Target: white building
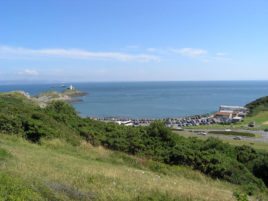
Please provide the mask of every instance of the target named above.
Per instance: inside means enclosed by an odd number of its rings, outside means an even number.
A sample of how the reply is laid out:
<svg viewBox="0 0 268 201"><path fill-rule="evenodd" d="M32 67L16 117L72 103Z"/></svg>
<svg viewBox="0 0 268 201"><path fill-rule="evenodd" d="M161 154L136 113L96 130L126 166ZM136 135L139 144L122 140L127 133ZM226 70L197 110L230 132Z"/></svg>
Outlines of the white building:
<svg viewBox="0 0 268 201"><path fill-rule="evenodd" d="M132 121L130 120L128 121L116 121L115 123L119 124L120 125L129 126L133 126L134 125Z"/></svg>
<svg viewBox="0 0 268 201"><path fill-rule="evenodd" d="M231 106L221 105L218 112L214 114L215 119L216 118L229 119L234 121L232 122L237 122L242 121L243 118L247 115L248 111L248 109L244 107L238 106Z"/></svg>
<svg viewBox="0 0 268 201"><path fill-rule="evenodd" d="M238 106L231 106L221 105L219 109L219 112L224 112L235 113L239 113L239 112L243 113L247 113L248 111L248 109L244 107Z"/></svg>
<svg viewBox="0 0 268 201"><path fill-rule="evenodd" d="M70 85L68 89L70 90L74 90L75 88L74 89L73 85Z"/></svg>

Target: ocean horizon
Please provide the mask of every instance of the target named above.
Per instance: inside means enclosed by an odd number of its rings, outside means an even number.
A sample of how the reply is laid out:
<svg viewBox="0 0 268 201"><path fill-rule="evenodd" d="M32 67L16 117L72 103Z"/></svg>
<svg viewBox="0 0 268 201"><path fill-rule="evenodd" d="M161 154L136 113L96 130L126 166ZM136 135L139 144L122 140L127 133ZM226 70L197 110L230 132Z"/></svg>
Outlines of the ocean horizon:
<svg viewBox="0 0 268 201"><path fill-rule="evenodd" d="M77 89L89 93L85 96L81 97L82 101L73 103L74 106L81 116L96 117L102 118L107 117L138 118L172 118L210 113L218 110L219 105L237 105L242 106L258 98L268 94L268 81L149 81L147 82L86 82L82 83L75 82L71 83L65 82L66 86L73 84ZM7 84L0 84L0 92L4 92L22 90L32 95L36 95L46 91L62 91L61 83L54 83L44 84L40 83L14 84Z"/></svg>

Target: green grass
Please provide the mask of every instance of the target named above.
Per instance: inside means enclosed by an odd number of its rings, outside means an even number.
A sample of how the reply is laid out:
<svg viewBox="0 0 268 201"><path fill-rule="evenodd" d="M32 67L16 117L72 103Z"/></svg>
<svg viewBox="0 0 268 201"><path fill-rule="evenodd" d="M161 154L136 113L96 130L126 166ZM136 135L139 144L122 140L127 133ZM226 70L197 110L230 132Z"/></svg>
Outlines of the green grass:
<svg viewBox="0 0 268 201"><path fill-rule="evenodd" d="M266 142L260 142L258 141L254 142L243 140L244 139L240 140L229 139L220 135L214 135L215 138L218 138L224 142L227 142L232 145L239 146L246 145L254 148L255 149L259 150L268 151L268 143ZM187 137L192 137L197 138L203 140L205 140L212 136L201 136L191 132L187 131L176 131L175 133L182 136Z"/></svg>
<svg viewBox="0 0 268 201"><path fill-rule="evenodd" d="M255 134L245 132L231 131L209 131L209 134L214 134L218 135L218 134L222 135L233 136L240 136L251 137L255 137Z"/></svg>
<svg viewBox="0 0 268 201"><path fill-rule="evenodd" d="M56 139L52 140L43 140L40 145L30 143L20 138L12 136L0 135L1 155L5 160L0 163L0 200L22 201L27 200L91 200L104 201L112 200L133 201L157 200L199 201L197 200L218 201L222 200L231 201L236 199L232 196L234 191L239 191L240 187L221 181L211 179L198 172L186 167L166 165L142 158L133 157L122 153L107 150L101 147L93 147L89 144L84 142L78 147L73 146L61 140Z"/></svg>
<svg viewBox="0 0 268 201"><path fill-rule="evenodd" d="M246 117L244 121L238 124L239 125L246 126L251 122L255 122L256 124L256 125L255 129L259 129L263 130L267 128L268 128L268 111L263 111L253 116Z"/></svg>
<svg viewBox="0 0 268 201"><path fill-rule="evenodd" d="M42 198L39 194L39 193L30 188L30 184L27 185L26 182L19 178L13 176L16 176L4 172L0 172L0 200L7 201L22 201L26 200L31 201L37 201L42 200Z"/></svg>
<svg viewBox="0 0 268 201"><path fill-rule="evenodd" d="M251 142L243 140L239 140L225 139L226 140L222 140L236 146L240 146L245 145L252 147L255 149L264 151L268 151L268 143L264 142Z"/></svg>
<svg viewBox="0 0 268 201"><path fill-rule="evenodd" d="M10 154L5 150L0 148L0 162L4 160L9 157L10 157Z"/></svg>

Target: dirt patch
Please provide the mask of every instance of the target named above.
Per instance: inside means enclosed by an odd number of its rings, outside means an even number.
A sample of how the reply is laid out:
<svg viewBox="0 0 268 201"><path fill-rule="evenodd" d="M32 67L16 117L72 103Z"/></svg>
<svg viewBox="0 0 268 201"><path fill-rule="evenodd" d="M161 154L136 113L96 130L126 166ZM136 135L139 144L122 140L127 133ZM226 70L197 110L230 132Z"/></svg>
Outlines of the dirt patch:
<svg viewBox="0 0 268 201"><path fill-rule="evenodd" d="M268 125L268 121L264 122L261 124L265 125Z"/></svg>

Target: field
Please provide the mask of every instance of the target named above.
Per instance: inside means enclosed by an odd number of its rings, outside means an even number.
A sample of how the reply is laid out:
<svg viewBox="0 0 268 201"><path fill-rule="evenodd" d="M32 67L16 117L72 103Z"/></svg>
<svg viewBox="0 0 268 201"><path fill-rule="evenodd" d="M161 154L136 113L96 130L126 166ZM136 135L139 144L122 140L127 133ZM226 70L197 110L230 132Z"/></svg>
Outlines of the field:
<svg viewBox="0 0 268 201"><path fill-rule="evenodd" d="M230 137L225 137L225 135L214 134L210 134L206 136L198 135L196 133L190 132L186 130L184 131L173 131L177 134L186 137L194 137L203 140L209 139L207 138L212 137L218 138L224 142L227 142L232 145L239 146L245 145L250 146L258 150L268 151L268 142L253 141L243 140L235 140ZM256 138L259 138L258 134L257 136L256 134Z"/></svg>
<svg viewBox="0 0 268 201"><path fill-rule="evenodd" d="M131 200L165 200L196 201L200 200L213 201L230 201L235 200L233 196L233 191L239 191L239 187L217 180L213 180L196 171L186 167L176 167L168 166L147 160L135 158L122 153L110 151L101 147L95 148L87 143L83 143L78 147L74 147L59 139L42 141L41 145L29 143L21 138L12 136L0 135L0 161L1 167L0 178L0 200L98 200L120 200L124 201ZM10 192L6 194L3 192Z"/></svg>
<svg viewBox="0 0 268 201"><path fill-rule="evenodd" d="M268 117L268 112L266 111L262 111L255 115L251 117L250 115L250 117L246 117L244 121L244 122L239 123L238 126L240 125L243 126L249 125L247 124L251 122L256 122L256 129L261 129L263 130L268 128L268 123L267 125Z"/></svg>

